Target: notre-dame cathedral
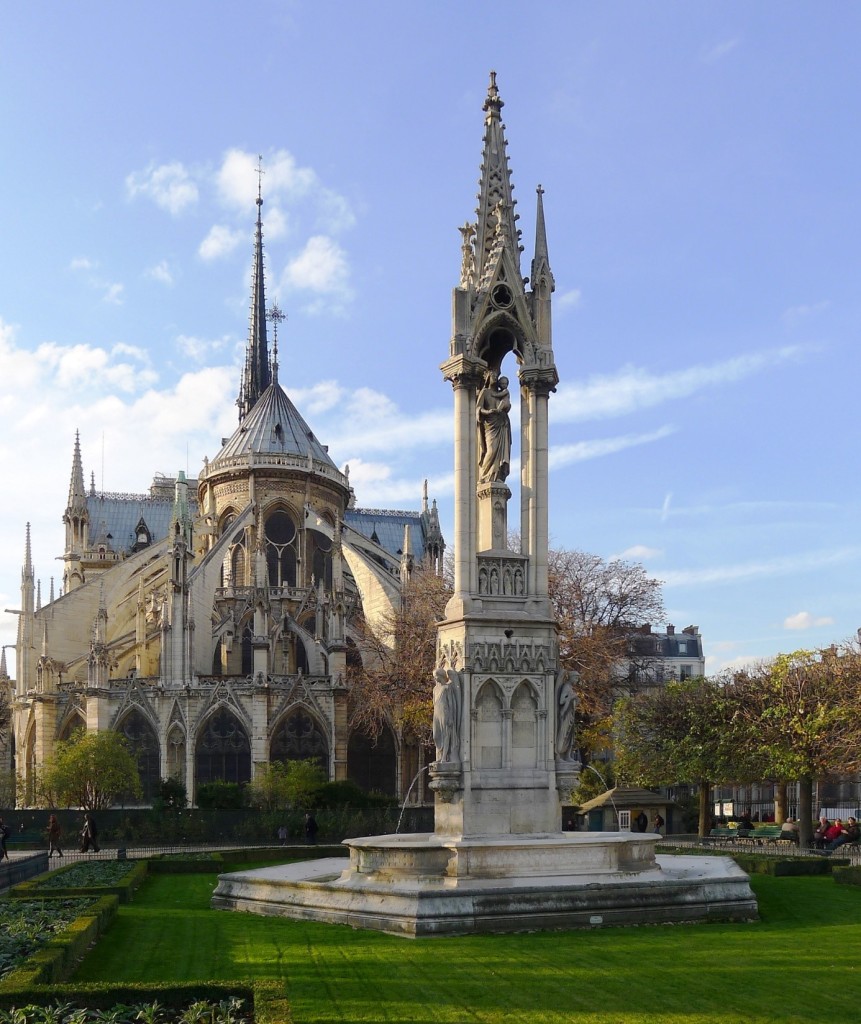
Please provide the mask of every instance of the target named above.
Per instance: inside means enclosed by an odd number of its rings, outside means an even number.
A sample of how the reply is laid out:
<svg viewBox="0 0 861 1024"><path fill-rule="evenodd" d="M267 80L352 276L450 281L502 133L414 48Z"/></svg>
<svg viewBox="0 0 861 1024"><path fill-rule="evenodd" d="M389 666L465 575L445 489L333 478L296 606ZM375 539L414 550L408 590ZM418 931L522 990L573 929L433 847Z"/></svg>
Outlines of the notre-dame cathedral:
<svg viewBox="0 0 861 1024"><path fill-rule="evenodd" d="M6 763L17 773L25 805L35 801L38 767L76 730L118 730L136 753L147 802L165 777L182 781L193 804L199 785L216 780L246 783L266 761L312 758L327 767L331 779L351 779L367 789L402 795L423 765L424 752L401 736L395 723L375 738L349 728L347 666L351 658L362 658L352 630L358 613L371 622L397 609L403 582L419 563L439 573L445 548L436 507L424 492L420 511L357 509L348 473L339 469L289 398L278 379L277 326L283 315L265 301L262 198L258 189L250 326L239 391L237 428L194 479L155 477L146 494L105 493L86 483L80 437L74 439L65 523L62 591L43 602L32 559L29 524L26 529L16 650L16 680L9 680L5 656L0 657L0 679L11 691L12 723Z"/></svg>

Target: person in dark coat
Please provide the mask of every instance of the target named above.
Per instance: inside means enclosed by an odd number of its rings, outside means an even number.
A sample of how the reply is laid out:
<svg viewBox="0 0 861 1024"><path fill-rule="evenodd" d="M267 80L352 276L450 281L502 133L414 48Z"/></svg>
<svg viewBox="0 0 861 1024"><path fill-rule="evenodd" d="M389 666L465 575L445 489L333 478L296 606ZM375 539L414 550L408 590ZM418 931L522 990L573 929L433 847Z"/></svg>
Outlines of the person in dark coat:
<svg viewBox="0 0 861 1024"><path fill-rule="evenodd" d="M5 825L2 818L0 818L0 860L4 859L9 860L9 857L6 843L10 833L9 827Z"/></svg>
<svg viewBox="0 0 861 1024"><path fill-rule="evenodd" d="M318 830L318 825L312 813L308 812L305 816L305 833L307 842L313 845L316 841L316 837Z"/></svg>
<svg viewBox="0 0 861 1024"><path fill-rule="evenodd" d="M87 852L91 849L95 852L99 852L100 848L98 842L98 832L96 824L91 814L86 812L84 822L81 834L81 852Z"/></svg>
<svg viewBox="0 0 861 1024"><path fill-rule="evenodd" d="M61 828L55 814L50 814L47 830L47 834L49 845L49 860L55 852L62 858L63 853L60 847L61 833Z"/></svg>

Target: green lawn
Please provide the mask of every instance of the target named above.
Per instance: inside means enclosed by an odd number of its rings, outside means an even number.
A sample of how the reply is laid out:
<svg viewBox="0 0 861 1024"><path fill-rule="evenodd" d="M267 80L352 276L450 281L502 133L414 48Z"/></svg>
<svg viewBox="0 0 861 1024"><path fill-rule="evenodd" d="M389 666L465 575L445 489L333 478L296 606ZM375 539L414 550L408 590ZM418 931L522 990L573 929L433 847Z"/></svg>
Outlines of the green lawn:
<svg viewBox="0 0 861 1024"><path fill-rule="evenodd" d="M208 901L216 883L214 874L150 877L79 970L75 981L122 981L274 978L283 981L296 1024L316 1022L519 1022L602 1022L811 1021L840 1020L857 1017L861 980L861 888L838 886L828 877L801 878L752 877L763 920L756 924L668 926L422 940L402 939L340 926L305 923L209 909Z"/></svg>

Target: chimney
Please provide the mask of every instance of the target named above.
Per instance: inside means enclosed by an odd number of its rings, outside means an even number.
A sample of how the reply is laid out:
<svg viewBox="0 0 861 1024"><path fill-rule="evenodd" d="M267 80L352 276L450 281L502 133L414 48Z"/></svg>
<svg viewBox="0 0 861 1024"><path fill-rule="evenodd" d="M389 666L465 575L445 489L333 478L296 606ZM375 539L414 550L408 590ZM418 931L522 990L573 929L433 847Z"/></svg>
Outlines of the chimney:
<svg viewBox="0 0 861 1024"><path fill-rule="evenodd" d="M667 624L666 630L667 636L673 636L675 632L675 628L673 624Z"/></svg>

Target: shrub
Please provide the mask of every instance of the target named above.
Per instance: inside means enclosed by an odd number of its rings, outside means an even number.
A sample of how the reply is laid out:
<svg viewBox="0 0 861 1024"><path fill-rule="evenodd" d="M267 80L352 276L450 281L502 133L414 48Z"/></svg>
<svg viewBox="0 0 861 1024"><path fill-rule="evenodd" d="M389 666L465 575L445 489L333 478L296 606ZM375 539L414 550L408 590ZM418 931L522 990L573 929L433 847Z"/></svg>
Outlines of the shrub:
<svg viewBox="0 0 861 1024"><path fill-rule="evenodd" d="M245 806L245 797L243 787L236 783L232 783L221 780L217 780L212 782L203 784L198 788L197 801L199 807L204 808L234 809Z"/></svg>

